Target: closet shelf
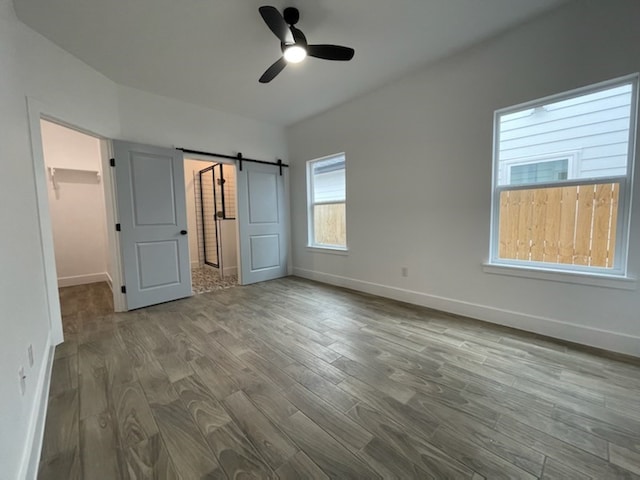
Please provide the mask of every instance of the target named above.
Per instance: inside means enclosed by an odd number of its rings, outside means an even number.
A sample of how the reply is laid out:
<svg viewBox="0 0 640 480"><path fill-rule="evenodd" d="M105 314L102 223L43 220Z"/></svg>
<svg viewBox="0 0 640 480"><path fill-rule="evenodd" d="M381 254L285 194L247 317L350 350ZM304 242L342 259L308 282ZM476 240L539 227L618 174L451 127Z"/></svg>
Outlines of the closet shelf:
<svg viewBox="0 0 640 480"><path fill-rule="evenodd" d="M71 172L84 173L88 174L95 175L99 184L101 177L99 170L78 169L74 168L61 167L49 166L48 168L50 175L51 180L54 189L58 190L58 184L56 180L56 175L55 177L57 171L64 172Z"/></svg>

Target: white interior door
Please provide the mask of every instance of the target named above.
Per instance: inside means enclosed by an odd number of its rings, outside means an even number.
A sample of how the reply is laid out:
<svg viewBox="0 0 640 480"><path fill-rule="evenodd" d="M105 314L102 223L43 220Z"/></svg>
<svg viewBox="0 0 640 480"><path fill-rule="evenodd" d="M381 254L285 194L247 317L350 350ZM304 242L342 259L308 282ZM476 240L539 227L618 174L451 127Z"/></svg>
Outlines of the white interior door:
<svg viewBox="0 0 640 480"><path fill-rule="evenodd" d="M285 194L286 176L281 175L277 166L243 162L242 169L237 168L237 185L238 225L240 241L240 283L244 285L282 277L288 274L287 260L288 256L288 208Z"/></svg>
<svg viewBox="0 0 640 480"><path fill-rule="evenodd" d="M188 245L183 156L179 151L119 141L114 141L115 175L119 224L121 224L120 240L127 305L130 310L177 299L192 295L190 265Z"/></svg>

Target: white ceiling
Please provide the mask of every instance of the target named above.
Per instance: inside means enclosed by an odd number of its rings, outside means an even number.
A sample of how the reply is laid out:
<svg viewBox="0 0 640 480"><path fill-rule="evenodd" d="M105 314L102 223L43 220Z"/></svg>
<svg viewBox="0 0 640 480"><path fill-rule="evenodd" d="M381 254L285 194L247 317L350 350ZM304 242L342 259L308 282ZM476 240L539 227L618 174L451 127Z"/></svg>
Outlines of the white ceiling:
<svg viewBox="0 0 640 480"><path fill-rule="evenodd" d="M25 23L117 83L188 102L271 122L287 125L325 110L383 84L423 65L489 37L558 5L565 0L193 0L14 0L17 15ZM311 43L334 43L355 48L355 58L350 62L330 62L311 58L298 65L288 67L270 84L258 84L258 77L281 55L279 42L262 21L257 8L266 4L278 7L295 6L301 10L299 26Z"/></svg>

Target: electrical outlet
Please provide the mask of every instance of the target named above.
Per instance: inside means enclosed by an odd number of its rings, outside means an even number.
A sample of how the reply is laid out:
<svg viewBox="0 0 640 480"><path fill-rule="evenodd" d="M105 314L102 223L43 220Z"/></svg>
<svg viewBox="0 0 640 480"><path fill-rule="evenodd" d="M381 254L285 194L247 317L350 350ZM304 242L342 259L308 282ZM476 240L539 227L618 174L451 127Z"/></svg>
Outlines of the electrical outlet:
<svg viewBox="0 0 640 480"><path fill-rule="evenodd" d="M401 272L402 277L408 277L408 267L402 267Z"/></svg>
<svg viewBox="0 0 640 480"><path fill-rule="evenodd" d="M29 366L33 368L34 362L33 346L31 343L28 348L28 354Z"/></svg>
<svg viewBox="0 0 640 480"><path fill-rule="evenodd" d="M24 372L24 367L20 367L18 374L19 373L20 386L21 394L24 395L26 390L26 376Z"/></svg>

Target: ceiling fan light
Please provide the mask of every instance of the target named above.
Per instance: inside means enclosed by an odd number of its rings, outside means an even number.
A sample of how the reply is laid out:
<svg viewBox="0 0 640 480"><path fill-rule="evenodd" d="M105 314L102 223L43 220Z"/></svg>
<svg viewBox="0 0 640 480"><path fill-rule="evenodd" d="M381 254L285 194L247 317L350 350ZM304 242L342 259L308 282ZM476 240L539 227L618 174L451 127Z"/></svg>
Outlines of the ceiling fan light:
<svg viewBox="0 0 640 480"><path fill-rule="evenodd" d="M284 52L284 57L287 62L292 63L297 63L301 62L306 58L307 54L306 50L302 47L297 45L291 45L286 48Z"/></svg>

